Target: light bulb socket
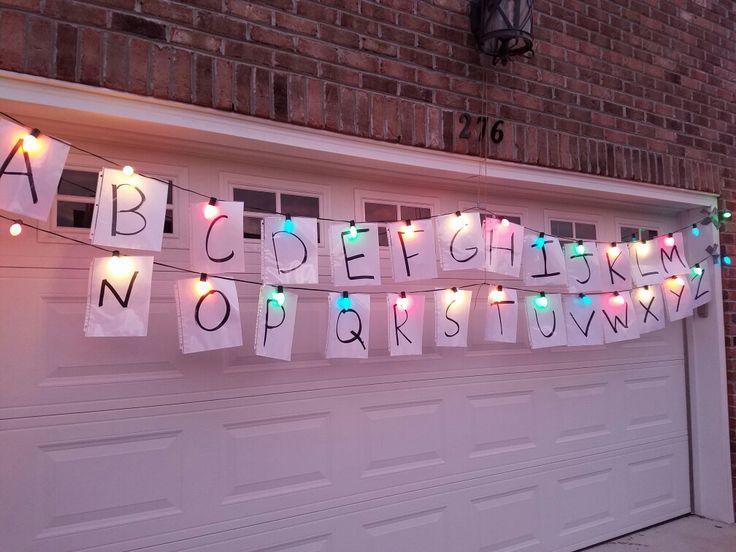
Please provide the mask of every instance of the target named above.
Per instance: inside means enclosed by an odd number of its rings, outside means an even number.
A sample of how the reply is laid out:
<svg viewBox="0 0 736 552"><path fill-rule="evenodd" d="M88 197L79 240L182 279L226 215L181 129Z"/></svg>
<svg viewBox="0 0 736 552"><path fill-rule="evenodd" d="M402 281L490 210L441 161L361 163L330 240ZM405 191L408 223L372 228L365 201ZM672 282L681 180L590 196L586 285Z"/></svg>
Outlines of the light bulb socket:
<svg viewBox="0 0 736 552"><path fill-rule="evenodd" d="M200 275L200 279L198 279L202 282L206 282L207 280L207 274L205 273L201 273Z"/></svg>
<svg viewBox="0 0 736 552"><path fill-rule="evenodd" d="M349 293L347 291L343 291L342 294L342 298L345 299L349 298Z"/></svg>
<svg viewBox="0 0 736 552"><path fill-rule="evenodd" d="M291 215L287 213L285 216L285 220L287 221L291 221L292 219L291 220Z"/></svg>
<svg viewBox="0 0 736 552"><path fill-rule="evenodd" d="M112 253L112 257L120 257L120 251L118 250L113 250Z"/></svg>
<svg viewBox="0 0 736 552"><path fill-rule="evenodd" d="M462 212L460 211L456 211L455 214L455 216L459 218L460 217L462 216Z"/></svg>
<svg viewBox="0 0 736 552"><path fill-rule="evenodd" d="M583 240L577 240L577 245L579 246L583 246L584 244Z"/></svg>
<svg viewBox="0 0 736 552"><path fill-rule="evenodd" d="M451 290L454 294L458 293L458 288L456 287L452 287Z"/></svg>
<svg viewBox="0 0 736 552"><path fill-rule="evenodd" d="M543 297L542 298L546 297L546 295L544 291L540 291L539 293L539 297Z"/></svg>
<svg viewBox="0 0 736 552"><path fill-rule="evenodd" d="M39 137L41 133L39 129L37 128L33 128L30 132L29 134L35 138L37 138Z"/></svg>
<svg viewBox="0 0 736 552"><path fill-rule="evenodd" d="M405 221L405 225L408 227L410 227L412 225L412 221L410 219L406 219Z"/></svg>
<svg viewBox="0 0 736 552"><path fill-rule="evenodd" d="M284 293L284 289L282 285L278 285L280 286L277 286L277 293L282 294Z"/></svg>
<svg viewBox="0 0 736 552"><path fill-rule="evenodd" d="M405 299L406 299L406 293L405 291L401 291L400 294L400 298Z"/></svg>
<svg viewBox="0 0 736 552"><path fill-rule="evenodd" d="M578 296L581 299L583 299L587 296L583 293L579 293Z"/></svg>
<svg viewBox="0 0 736 552"><path fill-rule="evenodd" d="M214 197L210 197L209 202L208 200L208 205L213 206L215 206L217 202L217 199Z"/></svg>
<svg viewBox="0 0 736 552"><path fill-rule="evenodd" d="M503 286L501 285L497 285L496 289L498 292L502 292L503 290Z"/></svg>

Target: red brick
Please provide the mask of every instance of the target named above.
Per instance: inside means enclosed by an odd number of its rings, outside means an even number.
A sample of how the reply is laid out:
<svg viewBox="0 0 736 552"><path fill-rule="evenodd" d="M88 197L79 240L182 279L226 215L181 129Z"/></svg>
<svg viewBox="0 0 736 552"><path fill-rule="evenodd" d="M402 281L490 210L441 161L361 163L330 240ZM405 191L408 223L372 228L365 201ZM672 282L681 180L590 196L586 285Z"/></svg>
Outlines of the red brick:
<svg viewBox="0 0 736 552"><path fill-rule="evenodd" d="M273 103L272 94L271 74L268 70L260 68L255 68L255 92L254 96L255 102L253 114L260 117L270 117Z"/></svg>
<svg viewBox="0 0 736 552"><path fill-rule="evenodd" d="M317 128L323 128L324 122L323 116L324 112L322 103L323 97L323 85L321 81L314 79L308 79L307 84L307 124L312 127Z"/></svg>
<svg viewBox="0 0 736 552"><path fill-rule="evenodd" d="M165 47L154 45L151 50L152 68L151 73L152 81L149 86L153 96L160 98L169 98L169 85L172 57L173 59L173 49L169 47Z"/></svg>
<svg viewBox="0 0 736 552"><path fill-rule="evenodd" d="M383 139L385 134L384 102L384 96L377 94L371 94L371 136L376 139Z"/></svg>
<svg viewBox="0 0 736 552"><path fill-rule="evenodd" d="M195 65L194 82L194 102L203 106L211 107L213 103L213 58L208 56L197 54L194 61Z"/></svg>
<svg viewBox="0 0 736 552"><path fill-rule="evenodd" d="M77 30L75 26L63 24L57 25L56 48L56 77L68 81L74 81L76 77L77 45Z"/></svg>
<svg viewBox="0 0 736 552"><path fill-rule="evenodd" d="M289 121L296 124L306 124L306 77L295 75L288 76L288 95Z"/></svg>
<svg viewBox="0 0 736 552"><path fill-rule="evenodd" d="M24 15L18 12L4 10L0 12L0 35L3 45L0 49L0 67L13 71L20 71L23 69L25 49L24 44L24 33L26 18Z"/></svg>
<svg viewBox="0 0 736 552"><path fill-rule="evenodd" d="M128 83L127 90L132 93L144 95L149 93L149 83L148 78L150 42L134 38L131 38L129 42L128 55L129 55L128 66Z"/></svg>
<svg viewBox="0 0 736 552"><path fill-rule="evenodd" d="M140 9L143 15L152 16L181 23L192 24L194 20L194 10L192 7L168 0L139 0Z"/></svg>
<svg viewBox="0 0 736 552"><path fill-rule="evenodd" d="M46 0L44 6L43 13L48 17L63 21L101 28L106 27L107 21L108 11L100 7L85 3L67 0Z"/></svg>
<svg viewBox="0 0 736 552"><path fill-rule="evenodd" d="M175 48L173 57L171 61L171 71L169 91L170 98L178 101L187 102L192 102L192 55L189 51Z"/></svg>
<svg viewBox="0 0 736 552"><path fill-rule="evenodd" d="M44 19L34 16L29 16L28 21L28 29L29 37L26 47L26 54L27 58L26 71L31 74L46 76L51 75L53 44L52 40L53 38L54 29L50 20Z"/></svg>
<svg viewBox="0 0 736 552"><path fill-rule="evenodd" d="M213 104L215 108L226 110L234 110L233 87L233 64L225 60L216 58L214 68Z"/></svg>
<svg viewBox="0 0 736 552"><path fill-rule="evenodd" d="M243 64L237 64L235 74L235 110L241 113L248 114L252 113L253 68Z"/></svg>

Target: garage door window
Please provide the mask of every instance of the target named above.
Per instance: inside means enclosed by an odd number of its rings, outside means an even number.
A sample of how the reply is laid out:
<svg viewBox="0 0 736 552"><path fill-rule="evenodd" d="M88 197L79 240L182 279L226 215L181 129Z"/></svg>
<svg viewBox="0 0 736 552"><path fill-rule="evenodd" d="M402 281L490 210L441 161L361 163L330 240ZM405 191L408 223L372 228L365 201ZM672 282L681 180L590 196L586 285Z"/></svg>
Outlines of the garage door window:
<svg viewBox="0 0 736 552"><path fill-rule="evenodd" d="M365 221L370 222L380 222L400 220L412 220L431 216L431 209L427 207L410 205L397 203L384 203L366 202L364 205L365 215ZM379 226L379 246L388 246L387 230L385 226Z"/></svg>
<svg viewBox="0 0 736 552"><path fill-rule="evenodd" d="M591 223L583 222L559 220L550 220L550 233L564 240L597 240L597 234L596 225Z"/></svg>
<svg viewBox="0 0 736 552"><path fill-rule="evenodd" d="M620 229L620 237L621 241L631 241L635 235L640 240L650 240L654 238L658 235L658 231L654 229L632 227L626 226L622 226Z"/></svg>
<svg viewBox="0 0 736 552"><path fill-rule="evenodd" d="M235 201L240 201L244 203L244 239L261 240L261 221L266 214L279 212L291 215L318 218L320 214L320 198L315 196L296 194L284 192L238 188L234 188L233 197ZM320 229L318 223L318 241L320 241Z"/></svg>
<svg viewBox="0 0 736 552"><path fill-rule="evenodd" d="M61 175L56 202L56 228L71 228L87 229L91 227L99 173L95 171L89 171L66 169ZM164 234L173 234L173 205L172 186L169 186L167 198L167 207L164 225Z"/></svg>

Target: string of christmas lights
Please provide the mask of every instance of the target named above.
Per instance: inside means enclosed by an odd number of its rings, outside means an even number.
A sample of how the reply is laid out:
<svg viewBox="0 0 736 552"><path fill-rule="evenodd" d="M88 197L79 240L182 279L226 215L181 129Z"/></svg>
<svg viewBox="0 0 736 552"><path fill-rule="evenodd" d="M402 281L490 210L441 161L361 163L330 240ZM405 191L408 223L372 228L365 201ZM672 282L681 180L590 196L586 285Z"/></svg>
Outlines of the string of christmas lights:
<svg viewBox="0 0 736 552"><path fill-rule="evenodd" d="M228 201L177 184L172 181L141 173L137 173L131 165L123 164L54 136L46 135L50 138L60 142L80 152L98 159L113 166L120 168L127 177L136 174L142 177L154 180L184 192L195 195L208 200L208 204L211 214L219 201ZM693 235L698 236L700 232L699 225L712 224L718 225L723 222L731 221L732 215L731 211L725 209L719 211L715 210L698 220L668 233L668 238L672 238L674 233L690 229ZM405 220L407 230L412 228L412 220L427 220L447 216L454 213L458 218L458 225L462 225L462 214L468 212L481 212L494 218L501 219L502 224L506 225L510 222L498 214L483 207L478 206L468 209L419 217ZM324 217L310 217L324 222L349 223L350 238L356 239L358 235L356 224L370 223L379 224L388 224L401 221L393 220L361 221L354 219L340 219ZM40 129L33 128L23 140L23 147L28 151L32 151L37 148L37 139L40 134ZM285 216L285 230L291 223L291 213L249 206L248 210L269 214ZM609 243L612 247L633 242L639 242L645 246L646 240L642 239L636 234L632 234L631 239L618 241L598 240L585 240L597 243ZM528 230L539 234L538 240L543 243L545 236L551 236L563 241L576 241L568 237L556 235L525 226L523 227ZM27 128L31 128L20 120L4 112L0 112L0 116ZM89 188L73 182L67 178L63 181L92 192L96 192ZM577 246L585 248L581 240L577 240ZM19 227L15 226L13 231L20 233ZM22 221L14 221L21 225Z"/></svg>
<svg viewBox="0 0 736 552"><path fill-rule="evenodd" d="M467 289L489 287L489 299L492 304L502 301L504 288L535 295L534 302L535 308L543 310L550 306L546 291L524 287L505 285L493 285L485 281L451 286L436 287L423 289L411 289L409 293L433 293L448 290L453 294L452 302L458 300L458 291ZM206 274L182 267L154 260L153 265L186 274L198 275L197 292L202 296L212 289L208 279L213 278L256 286L271 285L264 282L218 274ZM111 271L118 273L125 272L124 256L117 250L113 250L93 244L50 230L31 224L23 223L24 225L37 231L111 254ZM284 290L329 293L341 293L336 304L342 309L350 309L350 292L337 290L333 288L280 285L274 285L276 289L272 298L281 306L285 299ZM586 304L591 304L590 296L601 295L612 295L611 300L612 304L623 304L624 298L621 294L638 290L641 299L646 299L646 295L651 293L650 286L646 285L623 290L613 291L601 291L584 293L576 292L549 292L566 296L576 296ZM726 265L731 265L731 258L724 254L714 254L703 258L691 267L691 274L695 277L702 276L703 270L700 265L710 259L717 265L719 261ZM395 293L399 296L396 303L398 308L405 310L408 304L407 291L393 292L385 291L357 291L361 294L384 296L391 293ZM683 281L680 276L671 276L666 280L676 285L682 285ZM468 282L468 279L452 278L455 283ZM47 269L67 270L62 267L41 267ZM12 222L12 218L0 214L0 218ZM28 268L4 266L0 268Z"/></svg>

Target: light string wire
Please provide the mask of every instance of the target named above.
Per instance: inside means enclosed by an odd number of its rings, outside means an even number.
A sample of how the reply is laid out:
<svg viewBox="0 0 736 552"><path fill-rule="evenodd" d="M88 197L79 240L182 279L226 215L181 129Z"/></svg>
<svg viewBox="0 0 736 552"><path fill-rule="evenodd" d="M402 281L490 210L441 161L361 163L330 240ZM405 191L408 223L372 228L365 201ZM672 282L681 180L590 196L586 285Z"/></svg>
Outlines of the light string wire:
<svg viewBox="0 0 736 552"><path fill-rule="evenodd" d="M138 172L140 176L154 180L177 189L209 200L213 198L217 201L227 201L177 184L172 181ZM91 156L111 165L122 168L123 164L51 135L45 133L48 137L82 153ZM426 216L416 217L410 220L427 220L451 215L460 212L464 213L476 211L489 215L493 218L501 218L498 214L484 207L479 206L448 212ZM341 219L322 217L307 217L326 222L365 224L369 223L386 224L401 222L400 220L385 220L361 221L354 219ZM559 236L540 230L524 226L527 230L540 234L557 238L562 241L576 241L576 239L568 236ZM249 206L244 210L284 216L291 213ZM26 128L33 128L7 113L0 111L0 116ZM583 240L588 242L614 244L626 244L632 242L625 240ZM705 216L693 224L705 224L712 222L710 216ZM89 191L94 191L89 188L73 182L68 179L62 179L66 182ZM680 232L692 227L692 223L668 233ZM487 178L487 166L484 172ZM488 132L486 127L486 138Z"/></svg>
<svg viewBox="0 0 736 552"><path fill-rule="evenodd" d="M339 293L346 290L338 290L330 288L297 286L293 285L271 284L255 280L251 280L218 274L208 274L206 278L215 278L240 283L259 286L280 287L291 290L298 291L332 293ZM94 244L28 223L22 222L24 226L49 235L112 254L115 250ZM408 291L414 294L439 292L454 288L459 289L483 288L485 286L496 287L492 284L485 281L453 286L447 286ZM200 276L201 272L154 260L153 265L169 269L173 271ZM579 292L549 291L550 294L554 294L574 296L587 295L605 295L615 293L613 291ZM538 294L544 290L499 284L504 288L531 294ZM30 267L0 266L2 269L13 268L21 269L30 268L57 270L67 270L67 267ZM393 292L362 290L353 293L371 295L386 295ZM709 255L692 265L695 266L713 259L714 255ZM0 218L12 222L17 220L0 213ZM620 292L630 292L645 286L616 291ZM470 279L454 278L447 278L459 282L466 282Z"/></svg>

